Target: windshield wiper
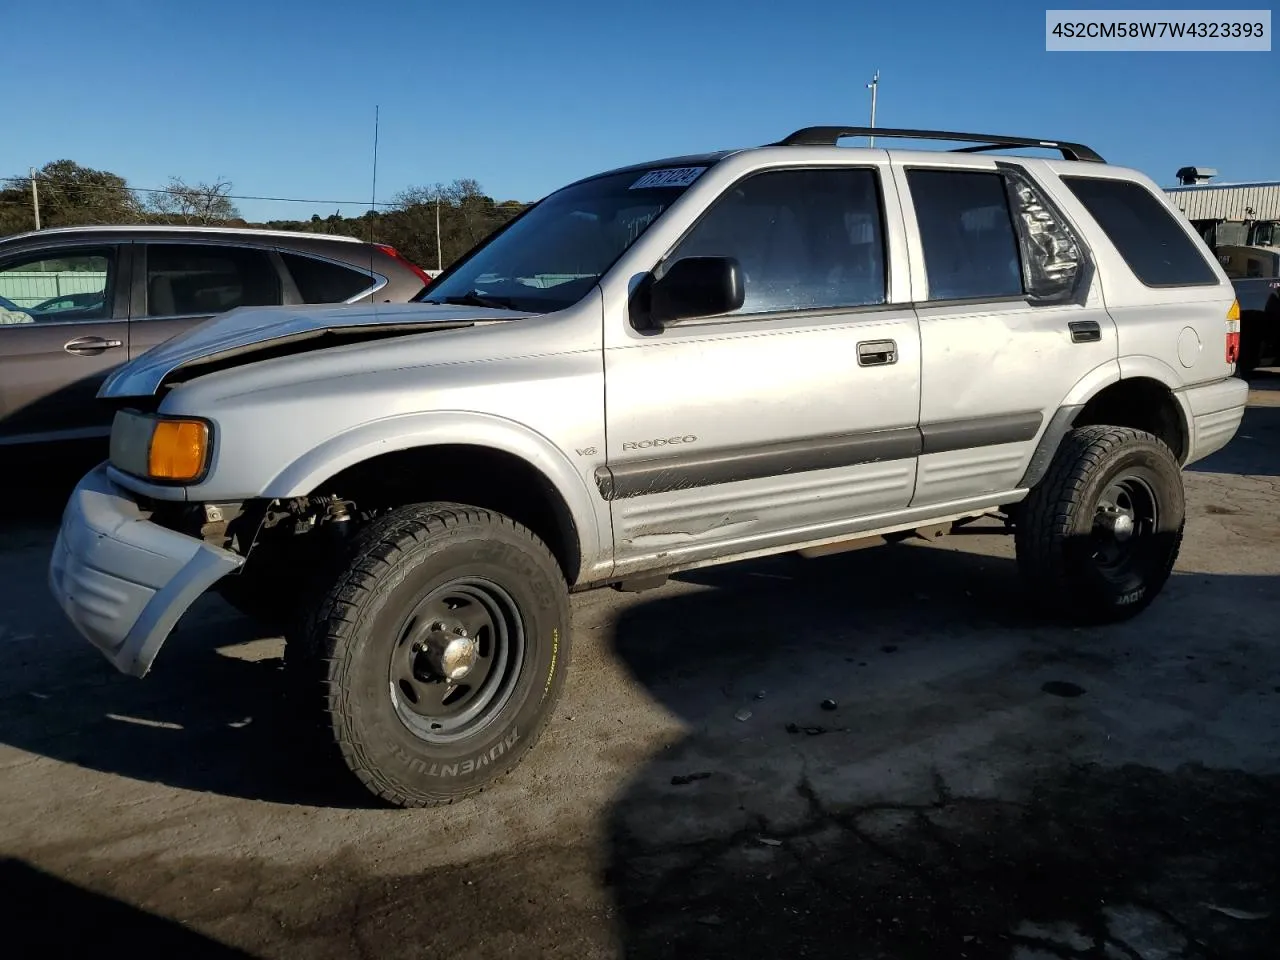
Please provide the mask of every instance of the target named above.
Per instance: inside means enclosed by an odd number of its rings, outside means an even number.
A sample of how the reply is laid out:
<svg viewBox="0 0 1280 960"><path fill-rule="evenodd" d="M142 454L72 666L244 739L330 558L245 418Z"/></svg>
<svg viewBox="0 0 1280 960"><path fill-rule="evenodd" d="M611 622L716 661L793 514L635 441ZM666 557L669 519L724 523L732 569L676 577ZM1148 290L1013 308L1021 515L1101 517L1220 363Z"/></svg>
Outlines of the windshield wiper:
<svg viewBox="0 0 1280 960"><path fill-rule="evenodd" d="M439 303L454 305L465 305L507 310L513 310L512 298L490 297L473 291L464 295L447 296L440 300L426 300L422 302Z"/></svg>

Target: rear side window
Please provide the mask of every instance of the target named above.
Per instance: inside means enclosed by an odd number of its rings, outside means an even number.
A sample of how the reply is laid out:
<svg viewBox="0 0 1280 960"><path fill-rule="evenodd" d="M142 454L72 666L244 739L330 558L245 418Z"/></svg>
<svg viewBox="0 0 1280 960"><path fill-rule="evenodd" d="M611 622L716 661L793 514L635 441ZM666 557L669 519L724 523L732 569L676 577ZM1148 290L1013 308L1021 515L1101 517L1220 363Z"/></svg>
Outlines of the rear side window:
<svg viewBox="0 0 1280 960"><path fill-rule="evenodd" d="M907 170L907 178L921 236L930 300L977 299L1021 297L1024 291L1018 241L1011 215L1003 175L994 172L922 169Z"/></svg>
<svg viewBox="0 0 1280 960"><path fill-rule="evenodd" d="M282 302L279 277L271 260L265 251L236 247L200 244L153 244L147 246L147 315L152 317L210 315L242 306L277 305Z"/></svg>
<svg viewBox="0 0 1280 960"><path fill-rule="evenodd" d="M1215 285L1219 282L1198 243L1184 231L1170 210L1142 184L1122 180L1080 177L1062 177L1063 181L1101 227L1133 272L1144 285L1152 287Z"/></svg>
<svg viewBox="0 0 1280 960"><path fill-rule="evenodd" d="M348 267L311 257L282 251L281 255L305 303L341 303L373 287L374 281L370 275Z"/></svg>

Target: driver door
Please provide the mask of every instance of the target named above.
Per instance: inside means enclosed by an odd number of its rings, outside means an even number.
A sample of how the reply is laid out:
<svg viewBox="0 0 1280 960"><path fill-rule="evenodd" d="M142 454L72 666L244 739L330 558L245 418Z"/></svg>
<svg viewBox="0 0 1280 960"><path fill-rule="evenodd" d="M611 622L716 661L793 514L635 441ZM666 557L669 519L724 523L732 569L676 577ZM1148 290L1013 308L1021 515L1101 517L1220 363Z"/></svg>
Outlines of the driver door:
<svg viewBox="0 0 1280 960"><path fill-rule="evenodd" d="M908 278L899 207L883 161L825 168L771 169L750 174L725 190L658 265L654 276L686 257L732 257L741 267L746 302L732 313L679 322L655 332L638 332L625 318L609 316L605 358L608 475L601 489L611 506L618 573L749 554L787 544L832 540L907 507L913 493L919 445L920 356L917 318L907 296Z"/></svg>

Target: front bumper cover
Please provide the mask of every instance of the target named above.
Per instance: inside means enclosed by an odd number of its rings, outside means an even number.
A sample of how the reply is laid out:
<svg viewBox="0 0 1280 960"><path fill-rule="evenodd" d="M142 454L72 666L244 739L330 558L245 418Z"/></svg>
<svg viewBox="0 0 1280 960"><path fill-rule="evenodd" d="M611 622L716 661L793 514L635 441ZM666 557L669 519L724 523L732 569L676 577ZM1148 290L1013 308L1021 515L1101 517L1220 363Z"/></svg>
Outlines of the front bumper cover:
<svg viewBox="0 0 1280 960"><path fill-rule="evenodd" d="M239 568L245 562L239 555L150 522L129 492L112 482L103 463L79 482L65 509L49 566L49 586L70 622L122 672L139 678L147 673L161 645L195 599L223 577Z"/></svg>

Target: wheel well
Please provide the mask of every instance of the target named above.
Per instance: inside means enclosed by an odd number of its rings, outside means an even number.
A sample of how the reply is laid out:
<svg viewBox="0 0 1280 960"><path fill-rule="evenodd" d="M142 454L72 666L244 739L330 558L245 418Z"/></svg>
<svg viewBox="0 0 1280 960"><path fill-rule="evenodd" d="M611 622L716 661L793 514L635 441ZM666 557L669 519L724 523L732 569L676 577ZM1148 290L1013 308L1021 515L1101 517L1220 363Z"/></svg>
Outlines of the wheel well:
<svg viewBox="0 0 1280 960"><path fill-rule="evenodd" d="M1146 431L1165 441L1180 464L1185 459L1189 446L1186 426L1181 408L1168 387L1154 379L1140 377L1120 381L1107 387L1089 401L1074 420L1072 426L1107 425L1124 426Z"/></svg>
<svg viewBox="0 0 1280 960"><path fill-rule="evenodd" d="M491 448L468 445L439 445L389 452L354 465L322 483L312 493L316 495L333 494L355 502L357 509L398 507L410 503L441 501L460 503L502 513L531 530L550 548L570 585L577 581L581 560L580 542L572 514L562 496L542 473L520 457Z"/></svg>

